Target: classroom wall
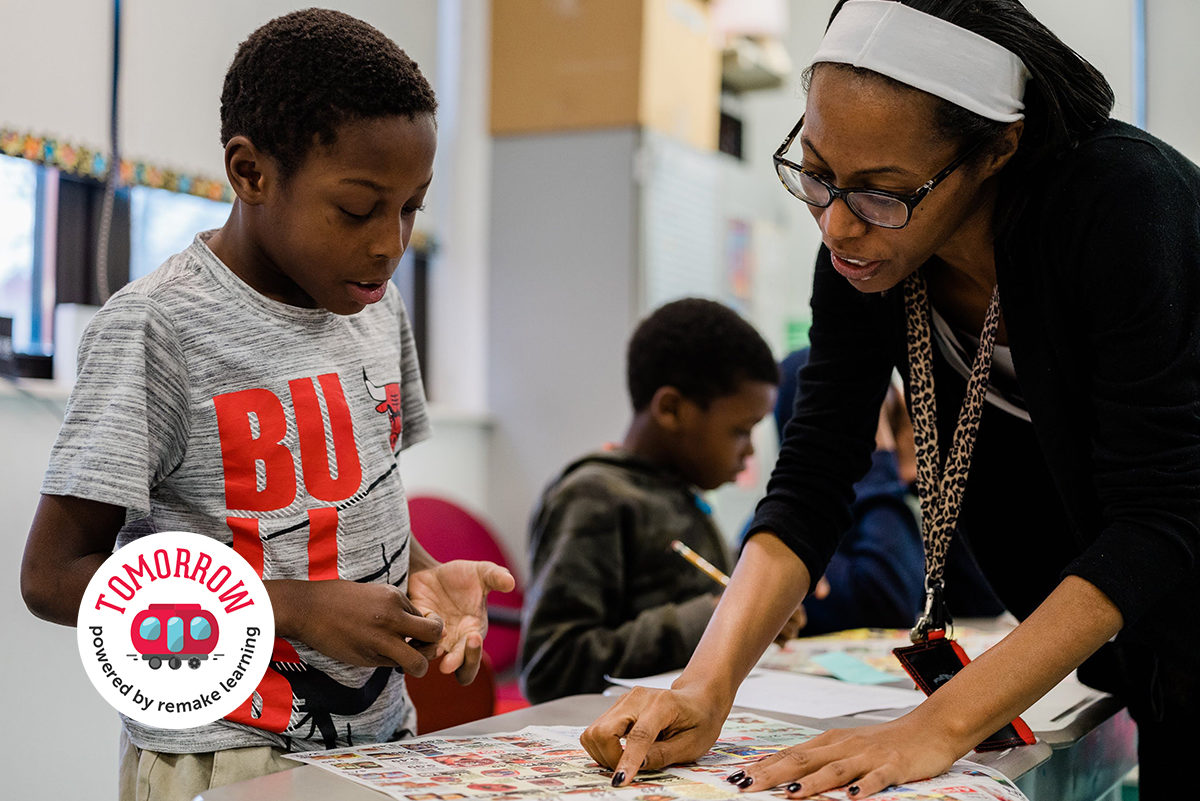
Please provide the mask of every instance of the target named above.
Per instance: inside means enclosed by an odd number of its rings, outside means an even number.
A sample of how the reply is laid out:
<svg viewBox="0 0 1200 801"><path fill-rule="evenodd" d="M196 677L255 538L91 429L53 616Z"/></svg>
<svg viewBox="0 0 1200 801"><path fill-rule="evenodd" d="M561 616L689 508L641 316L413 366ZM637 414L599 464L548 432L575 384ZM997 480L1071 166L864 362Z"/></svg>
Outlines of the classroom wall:
<svg viewBox="0 0 1200 801"><path fill-rule="evenodd" d="M1200 163L1200 104L1197 100L1196 80L1200 73L1200 49L1196 45L1196 32L1200 30L1200 4L1194 0L1146 0L1147 78L1149 88L1147 100L1147 120L1149 130L1169 142L1194 161Z"/></svg>
<svg viewBox="0 0 1200 801"><path fill-rule="evenodd" d="M252 30L273 17L305 6L292 0L208 0L202 4L184 0L122 0L122 17L120 106L122 121L121 143L125 156L218 179L225 174L219 138L219 101L224 75L238 45ZM37 3L5 3L0 48L9 64L26 66L0 87L0 123L51 135L94 148L107 150L111 75L112 3L89 0L41 0ZM422 0L332 0L319 5L341 10L368 21L401 44L431 81L436 81L436 31L438 4Z"/></svg>
<svg viewBox="0 0 1200 801"><path fill-rule="evenodd" d="M437 7L437 65L435 87L439 101L439 145L434 167L434 180L427 205L429 212L420 224L431 229L435 243L431 277L429 362L426 382L431 397L441 404L476 414L486 413L487 329L489 272L488 237L490 207L488 184L492 144L487 128L490 19L488 0L439 0Z"/></svg>
<svg viewBox="0 0 1200 801"><path fill-rule="evenodd" d="M448 408L434 403L429 410L433 437L402 452L400 471L407 494L411 497L431 495L450 500L487 519L490 483L487 465L481 455L487 452L492 434L492 422L490 416Z"/></svg>
<svg viewBox="0 0 1200 801"><path fill-rule="evenodd" d="M0 508L4 508L4 536L0 537L0 629L8 639L0 663L0 706L4 711L5 724L0 730L0 795L16 799L87 798L116 798L119 721L115 712L106 704L83 675L74 629L46 623L29 614L19 592L19 571L25 539L38 500L42 474L61 419L64 396L52 387L38 387L35 394L18 391L12 383L0 378Z"/></svg>
<svg viewBox="0 0 1200 801"><path fill-rule="evenodd" d="M487 462L489 466L488 512L510 553L523 555L526 549L526 523L540 488L571 459L623 437L629 411L624 389L624 343L636 320L638 281L636 243L637 198L632 173L639 140L636 130L627 129L502 137L493 142L488 323L488 400L495 427Z"/></svg>
<svg viewBox="0 0 1200 801"><path fill-rule="evenodd" d="M111 30L108 15L111 4L78 0L44 0L38 3L6 2L3 7L4 24L0 26L0 47L10 71L5 81L0 84L0 125L40 134L57 136L93 148L101 148L107 141L107 113L109 97L105 75L111 73L111 34L97 33Z"/></svg>

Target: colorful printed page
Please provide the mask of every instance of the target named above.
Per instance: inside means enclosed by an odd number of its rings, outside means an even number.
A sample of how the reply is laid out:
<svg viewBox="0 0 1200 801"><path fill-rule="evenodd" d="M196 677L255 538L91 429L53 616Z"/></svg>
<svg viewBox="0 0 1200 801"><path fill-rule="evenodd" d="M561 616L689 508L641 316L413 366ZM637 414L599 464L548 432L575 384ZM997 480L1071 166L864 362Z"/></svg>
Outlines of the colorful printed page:
<svg viewBox="0 0 1200 801"><path fill-rule="evenodd" d="M869 629L863 628L817 636L790 640L783 647L771 645L757 664L759 668L822 676L837 676L837 672L822 663L821 655L835 653L852 658L868 668L891 676L898 680L909 680L892 651L893 648L911 645L908 629ZM986 630L965 626L954 626L953 635L970 658L975 659L1009 633L1010 629Z"/></svg>
<svg viewBox="0 0 1200 801"><path fill-rule="evenodd" d="M633 784L619 789L611 787L611 771L596 764L578 744L583 727L531 726L514 733L470 736L429 736L383 744L287 755L293 759L319 767L403 801L517 801L521 799L546 800L571 797L593 801L725 801L775 801L786 796L782 790L740 793L723 779L740 766L817 735L816 730L740 712L730 716L712 750L691 765L639 773ZM996 770L961 760L942 776L890 788L872 797L875 801L1027 801L1027 797ZM815 797L823 801L847 801L849 796L842 789Z"/></svg>

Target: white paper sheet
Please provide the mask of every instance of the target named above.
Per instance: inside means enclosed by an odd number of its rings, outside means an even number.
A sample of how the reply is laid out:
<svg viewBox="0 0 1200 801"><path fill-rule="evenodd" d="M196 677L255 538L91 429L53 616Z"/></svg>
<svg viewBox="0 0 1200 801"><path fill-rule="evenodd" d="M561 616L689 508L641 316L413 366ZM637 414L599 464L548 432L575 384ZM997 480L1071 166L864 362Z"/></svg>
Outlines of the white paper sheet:
<svg viewBox="0 0 1200 801"><path fill-rule="evenodd" d="M839 717L869 710L913 707L925 699L925 695L919 691L891 687L850 684L829 678L776 670L754 669L741 685L734 702L736 706L772 712L819 718ZM638 679L607 679L618 685L630 687L668 688L681 672L674 672Z"/></svg>
<svg viewBox="0 0 1200 801"><path fill-rule="evenodd" d="M1034 732L1051 732L1063 729L1074 721L1077 712L1097 699L1102 698L1105 694L1085 686L1072 673L1025 712L1021 716Z"/></svg>
<svg viewBox="0 0 1200 801"><path fill-rule="evenodd" d="M827 675L828 671L814 660L815 656L830 652L845 652L874 667L911 684L891 651L896 647L910 644L906 630L858 629L834 634L792 640L783 648L773 644L759 661L757 670L785 671L810 675ZM1081 684L1073 672L1021 716L1035 733L1057 732L1074 722L1076 712L1105 695ZM1011 627L1007 625L996 628L968 625L955 626L955 637L971 659L976 658L1006 635L1015 624L1014 620ZM892 719L895 714L867 715L871 719Z"/></svg>

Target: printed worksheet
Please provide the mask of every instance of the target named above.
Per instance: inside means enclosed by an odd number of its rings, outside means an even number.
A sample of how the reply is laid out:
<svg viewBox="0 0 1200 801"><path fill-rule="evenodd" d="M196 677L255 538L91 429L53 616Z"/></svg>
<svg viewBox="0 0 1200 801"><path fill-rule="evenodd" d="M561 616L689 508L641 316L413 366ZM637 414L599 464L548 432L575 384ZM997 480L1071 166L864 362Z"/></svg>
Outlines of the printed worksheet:
<svg viewBox="0 0 1200 801"><path fill-rule="evenodd" d="M583 727L531 726L513 733L465 736L432 735L397 742L287 755L294 760L314 765L403 801L467 801L535 799L540 801L569 796L590 801L722 801L774 801L785 796L781 788L771 791L740 793L723 778L742 765L812 737L816 730L751 714L731 714L713 748L693 764L640 773L633 784L619 789L611 787L611 771L596 764L578 743ZM871 798L881 801L1028 801L1027 797L997 771L962 760L941 776L892 788ZM841 790L815 797L827 801L844 801L850 797Z"/></svg>
<svg viewBox="0 0 1200 801"><path fill-rule="evenodd" d="M822 657L829 654L848 656L884 675L899 680L909 679L891 649L911 645L908 629L871 629L863 628L829 634L790 640L783 646L771 645L758 662L757 667L820 676L837 676L837 672L822 662ZM955 626L953 636L971 659L975 659L1010 632L1008 627L987 630L966 626Z"/></svg>

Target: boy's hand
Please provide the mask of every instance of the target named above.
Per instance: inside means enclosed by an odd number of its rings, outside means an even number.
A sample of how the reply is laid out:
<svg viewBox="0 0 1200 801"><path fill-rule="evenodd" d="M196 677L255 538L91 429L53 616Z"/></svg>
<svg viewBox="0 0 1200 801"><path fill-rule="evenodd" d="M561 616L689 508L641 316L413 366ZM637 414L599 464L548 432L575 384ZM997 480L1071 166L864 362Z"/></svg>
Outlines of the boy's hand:
<svg viewBox="0 0 1200 801"><path fill-rule="evenodd" d="M396 666L408 674L419 677L425 674L443 633L443 623L435 616L423 616L399 588L386 584L365 584L343 580L266 582L277 613L277 628L282 604L290 612L291 624L278 633L284 636L292 636L324 654L345 663L363 666Z"/></svg>
<svg viewBox="0 0 1200 801"><path fill-rule="evenodd" d="M445 624L436 654L446 653L439 669L444 673L454 672L460 684L469 684L476 676L482 654L482 643L487 631L487 594L492 591L507 592L515 588L515 580L509 571L491 562L481 561L455 560L411 572L408 587L410 598L420 610L436 614Z"/></svg>
<svg viewBox="0 0 1200 801"><path fill-rule="evenodd" d="M773 642L782 646L789 640L798 637L800 632L807 626L807 613L802 603L795 610ZM831 593L831 586L826 578L822 575L813 591L811 596L817 599L824 599Z"/></svg>

